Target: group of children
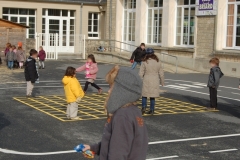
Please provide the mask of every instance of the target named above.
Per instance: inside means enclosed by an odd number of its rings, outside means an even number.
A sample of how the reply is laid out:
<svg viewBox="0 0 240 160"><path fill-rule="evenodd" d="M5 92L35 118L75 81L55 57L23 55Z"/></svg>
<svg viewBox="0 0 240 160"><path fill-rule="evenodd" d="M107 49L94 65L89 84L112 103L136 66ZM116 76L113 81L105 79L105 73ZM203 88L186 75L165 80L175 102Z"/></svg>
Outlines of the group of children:
<svg viewBox="0 0 240 160"><path fill-rule="evenodd" d="M23 50L22 45L23 45L22 42L18 42L17 48L15 45L11 45L11 43L7 43L6 46L6 48L4 52L5 57L6 61L6 63L9 69L12 70L15 68L23 69L25 65L26 59L27 61L25 51ZM39 62L39 69L44 69L44 63L46 56L45 50L44 52L42 45L41 47L40 45L39 50L38 56ZM0 61L2 61L1 59Z"/></svg>

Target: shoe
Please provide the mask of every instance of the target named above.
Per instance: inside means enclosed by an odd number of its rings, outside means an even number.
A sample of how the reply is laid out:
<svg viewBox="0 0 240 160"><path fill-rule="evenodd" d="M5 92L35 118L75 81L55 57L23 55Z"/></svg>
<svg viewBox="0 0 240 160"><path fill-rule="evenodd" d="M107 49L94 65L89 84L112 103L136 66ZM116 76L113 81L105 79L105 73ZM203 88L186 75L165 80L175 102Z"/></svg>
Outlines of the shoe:
<svg viewBox="0 0 240 160"><path fill-rule="evenodd" d="M98 92L98 94L102 94L102 89L99 89Z"/></svg>
<svg viewBox="0 0 240 160"><path fill-rule="evenodd" d="M46 69L44 67L41 69Z"/></svg>
<svg viewBox="0 0 240 160"><path fill-rule="evenodd" d="M71 118L71 120L79 120L79 119L78 115L77 117Z"/></svg>
<svg viewBox="0 0 240 160"><path fill-rule="evenodd" d="M146 108L142 108L141 113L142 111L142 115L144 115L146 111Z"/></svg>
<svg viewBox="0 0 240 160"><path fill-rule="evenodd" d="M32 95L28 95L25 97L30 98L36 98L36 97Z"/></svg>
<svg viewBox="0 0 240 160"><path fill-rule="evenodd" d="M155 113L153 112L155 111L151 110L146 113L152 115Z"/></svg>
<svg viewBox="0 0 240 160"><path fill-rule="evenodd" d="M40 69L42 69L41 65L39 68Z"/></svg>

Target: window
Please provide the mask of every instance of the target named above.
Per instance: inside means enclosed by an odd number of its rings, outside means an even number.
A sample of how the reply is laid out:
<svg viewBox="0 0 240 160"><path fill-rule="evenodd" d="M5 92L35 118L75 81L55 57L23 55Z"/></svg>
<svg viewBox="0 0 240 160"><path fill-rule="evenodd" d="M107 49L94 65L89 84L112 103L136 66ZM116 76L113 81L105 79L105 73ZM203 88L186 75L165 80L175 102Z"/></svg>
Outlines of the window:
<svg viewBox="0 0 240 160"><path fill-rule="evenodd" d="M126 42L131 42L135 41L135 28L136 12L136 0L125 0L124 3L124 23L123 36L123 40Z"/></svg>
<svg viewBox="0 0 240 160"><path fill-rule="evenodd" d="M160 44L162 40L162 22L163 4L163 0L149 0L148 3L148 20L147 43L152 44L156 44L156 43Z"/></svg>
<svg viewBox="0 0 240 160"><path fill-rule="evenodd" d="M35 38L35 34L36 28L35 23L36 25L36 17L35 10L33 9L27 9L7 8L3 8L3 19L4 19L21 24L23 25L30 26L29 30L28 28L27 31L27 38Z"/></svg>
<svg viewBox="0 0 240 160"><path fill-rule="evenodd" d="M176 35L176 45L187 46L193 46L194 44L194 34L195 16L195 0L178 0L177 9Z"/></svg>
<svg viewBox="0 0 240 160"><path fill-rule="evenodd" d="M240 0L228 0L229 4L228 5L228 14L227 18L228 18L227 22L227 26L226 43L226 47L235 48L240 48Z"/></svg>
<svg viewBox="0 0 240 160"><path fill-rule="evenodd" d="M99 13L89 13L88 16L88 37L91 38L99 38Z"/></svg>

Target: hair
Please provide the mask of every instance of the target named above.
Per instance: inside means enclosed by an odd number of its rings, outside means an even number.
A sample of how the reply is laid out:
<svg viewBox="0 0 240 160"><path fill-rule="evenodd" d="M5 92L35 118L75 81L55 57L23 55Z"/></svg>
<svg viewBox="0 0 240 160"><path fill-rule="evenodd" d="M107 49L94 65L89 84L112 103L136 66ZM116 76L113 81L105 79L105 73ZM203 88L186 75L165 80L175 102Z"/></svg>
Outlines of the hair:
<svg viewBox="0 0 240 160"><path fill-rule="evenodd" d="M144 46L145 48L145 43L141 43L140 46Z"/></svg>
<svg viewBox="0 0 240 160"><path fill-rule="evenodd" d="M73 67L70 66L66 69L65 76L75 77L74 76L76 73L76 69Z"/></svg>
<svg viewBox="0 0 240 160"><path fill-rule="evenodd" d="M212 63L218 66L219 66L220 61L219 60L217 57L213 57L215 58L210 59L209 63Z"/></svg>
<svg viewBox="0 0 240 160"><path fill-rule="evenodd" d="M14 45L11 46L13 47L11 48L16 49L16 46Z"/></svg>
<svg viewBox="0 0 240 160"><path fill-rule="evenodd" d="M143 62L144 61L148 62L146 61L151 58L152 59L157 60L155 61L159 62L159 58L157 56L157 54L156 56L153 52L153 54L145 54L147 55L143 58Z"/></svg>
<svg viewBox="0 0 240 160"><path fill-rule="evenodd" d="M30 56L37 54L39 53L34 49L31 49L30 52Z"/></svg>
<svg viewBox="0 0 240 160"><path fill-rule="evenodd" d="M22 47L20 46L19 45L18 50L22 50Z"/></svg>
<svg viewBox="0 0 240 160"><path fill-rule="evenodd" d="M93 63L97 63L96 62L95 58L93 54L89 54L91 55L88 55L88 59L91 59Z"/></svg>
<svg viewBox="0 0 240 160"><path fill-rule="evenodd" d="M39 48L43 49L43 47L41 45Z"/></svg>
<svg viewBox="0 0 240 160"><path fill-rule="evenodd" d="M11 43L6 43L7 48L10 48L11 47Z"/></svg>

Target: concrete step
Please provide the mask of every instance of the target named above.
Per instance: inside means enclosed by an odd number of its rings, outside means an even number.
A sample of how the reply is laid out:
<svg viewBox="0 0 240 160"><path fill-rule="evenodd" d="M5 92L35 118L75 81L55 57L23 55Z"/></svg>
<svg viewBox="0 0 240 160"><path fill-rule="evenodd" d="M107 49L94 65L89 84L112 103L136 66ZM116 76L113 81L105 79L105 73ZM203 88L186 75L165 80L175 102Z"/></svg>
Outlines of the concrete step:
<svg viewBox="0 0 240 160"><path fill-rule="evenodd" d="M69 59L67 60L72 59L83 59L83 58L82 54L78 54L68 53L66 54L58 54L58 59L61 59L59 60L64 59Z"/></svg>

